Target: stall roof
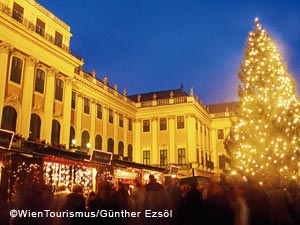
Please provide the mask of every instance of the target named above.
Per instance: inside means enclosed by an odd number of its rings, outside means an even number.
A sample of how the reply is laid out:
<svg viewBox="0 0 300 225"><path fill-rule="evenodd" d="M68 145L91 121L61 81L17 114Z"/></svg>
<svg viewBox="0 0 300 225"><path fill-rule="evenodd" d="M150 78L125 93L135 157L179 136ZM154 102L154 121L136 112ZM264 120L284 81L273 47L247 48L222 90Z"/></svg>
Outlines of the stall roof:
<svg viewBox="0 0 300 225"><path fill-rule="evenodd" d="M48 156L54 156L67 159L68 160L72 160L78 162L82 162L102 165L104 165L98 162L90 161L89 162L90 156L86 154L78 152L73 152L59 148L38 143L32 142L25 142L25 144L21 147L12 147L11 150L5 150L3 151L30 155L35 156L43 157ZM160 172L166 173L170 172L167 169L133 162L116 159L111 160L111 165L113 166L130 167L138 169L142 169Z"/></svg>

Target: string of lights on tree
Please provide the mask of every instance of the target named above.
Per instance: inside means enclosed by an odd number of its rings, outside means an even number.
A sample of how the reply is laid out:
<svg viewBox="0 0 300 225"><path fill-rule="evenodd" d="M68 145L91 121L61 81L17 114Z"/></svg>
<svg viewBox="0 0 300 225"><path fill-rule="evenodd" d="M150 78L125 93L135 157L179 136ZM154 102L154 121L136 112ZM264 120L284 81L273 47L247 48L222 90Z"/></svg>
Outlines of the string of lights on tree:
<svg viewBox="0 0 300 225"><path fill-rule="evenodd" d="M254 23L254 30L249 32L243 59L241 63L238 75L241 83L238 91L240 99L240 108L237 114L237 120L234 124L230 148L233 153L233 165L239 172L246 176L251 176L262 179L276 175L286 178L295 178L298 174L299 143L300 141L300 122L299 103L297 99L294 79L288 74L286 66L278 49L275 42L263 28L257 17Z"/></svg>

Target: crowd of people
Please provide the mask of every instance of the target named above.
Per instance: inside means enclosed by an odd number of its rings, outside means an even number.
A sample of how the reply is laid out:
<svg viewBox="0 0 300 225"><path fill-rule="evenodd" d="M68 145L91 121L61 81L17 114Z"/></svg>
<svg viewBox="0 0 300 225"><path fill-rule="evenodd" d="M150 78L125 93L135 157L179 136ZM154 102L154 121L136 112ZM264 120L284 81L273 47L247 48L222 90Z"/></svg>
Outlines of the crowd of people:
<svg viewBox="0 0 300 225"><path fill-rule="evenodd" d="M145 185L138 177L134 181L134 188L130 189L128 184L119 182L116 189L107 181L100 182L96 192L83 193L82 186L74 184L69 192L65 184L59 184L54 194L45 186L28 179L23 182L16 180L14 187L15 193L11 200L9 209L24 209L34 211L50 210L54 212L85 212L87 216L79 217L60 216L54 217L29 217L24 218L8 216L7 224L14 225L30 224L61 225L91 224L144 225L218 225L300 225L300 189L296 180L291 180L285 188L279 178L275 176L261 185L252 179L242 182L228 182L224 176L219 182L212 182L185 184L180 184L178 179L174 178L170 179L163 185L156 180L153 175L149 175L149 182ZM96 216L87 212L96 212L100 210L107 213ZM146 217L145 211L158 212ZM122 211L128 214L113 214Z"/></svg>

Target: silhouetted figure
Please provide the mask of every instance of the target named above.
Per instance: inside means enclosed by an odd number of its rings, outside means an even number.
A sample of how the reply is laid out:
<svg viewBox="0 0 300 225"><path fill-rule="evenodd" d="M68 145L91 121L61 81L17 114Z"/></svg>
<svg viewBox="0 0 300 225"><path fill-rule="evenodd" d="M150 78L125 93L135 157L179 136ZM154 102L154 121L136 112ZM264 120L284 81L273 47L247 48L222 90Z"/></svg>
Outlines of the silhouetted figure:
<svg viewBox="0 0 300 225"><path fill-rule="evenodd" d="M280 187L280 180L279 176L275 176L272 180L272 187L267 193L269 198L270 204L270 224L279 225L292 225L295 223L294 222L291 215L290 214L288 209L288 205L292 205L293 204L293 200L291 199L290 195L287 191Z"/></svg>
<svg viewBox="0 0 300 225"><path fill-rule="evenodd" d="M291 215L292 216L294 221L296 225L300 225L300 192L299 185L297 181L293 179L293 180L290 181L288 185L287 190L288 191L290 195L293 200L293 204L291 208L289 208Z"/></svg>
<svg viewBox="0 0 300 225"><path fill-rule="evenodd" d="M250 212L250 225L267 225L269 221L270 209L270 204L268 196L265 190L254 180L250 178L248 178L247 183L245 195L245 198L249 208Z"/></svg>
<svg viewBox="0 0 300 225"><path fill-rule="evenodd" d="M204 202L203 203L202 193L202 189L201 192L198 188L198 184L199 183L195 182L193 183L192 183L190 191L187 193L186 198L185 217L185 219L184 220L186 225L195 225L199 223L199 218L203 218Z"/></svg>
<svg viewBox="0 0 300 225"><path fill-rule="evenodd" d="M65 203L62 209L63 211L76 212L85 212L85 200L83 196L83 190L81 186L77 184L73 184L71 192L66 197ZM63 225L77 225L82 224L85 219L82 217L74 217L72 218L63 218Z"/></svg>
<svg viewBox="0 0 300 225"><path fill-rule="evenodd" d="M229 195L228 197L228 192L223 190L219 184L214 183L211 187L211 190L208 191L208 195L206 199L204 201L204 213L203 220L204 220L202 224L211 225L232 225L234 220L234 215L232 207L230 206Z"/></svg>

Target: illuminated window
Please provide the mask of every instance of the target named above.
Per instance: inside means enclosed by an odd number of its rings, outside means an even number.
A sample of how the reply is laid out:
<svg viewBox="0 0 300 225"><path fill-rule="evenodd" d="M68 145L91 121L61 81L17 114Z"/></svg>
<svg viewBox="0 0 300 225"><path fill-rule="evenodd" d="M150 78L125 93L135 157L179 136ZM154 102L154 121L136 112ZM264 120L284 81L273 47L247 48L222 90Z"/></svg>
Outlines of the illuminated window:
<svg viewBox="0 0 300 225"><path fill-rule="evenodd" d="M167 165L167 150L165 149L161 150L160 151L160 166L163 167Z"/></svg>
<svg viewBox="0 0 300 225"><path fill-rule="evenodd" d="M178 165L179 165L181 166L186 164L186 161L185 148L178 148Z"/></svg>
<svg viewBox="0 0 300 225"><path fill-rule="evenodd" d="M150 165L150 151L149 150L145 150L144 152L143 150L143 164L148 165Z"/></svg>

